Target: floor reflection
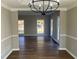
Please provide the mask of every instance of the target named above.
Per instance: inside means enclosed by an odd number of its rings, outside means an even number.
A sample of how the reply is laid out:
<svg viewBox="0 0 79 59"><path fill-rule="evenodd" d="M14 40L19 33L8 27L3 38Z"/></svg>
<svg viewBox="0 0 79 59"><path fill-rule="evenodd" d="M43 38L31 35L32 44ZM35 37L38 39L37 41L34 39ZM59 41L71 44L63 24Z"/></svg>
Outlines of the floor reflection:
<svg viewBox="0 0 79 59"><path fill-rule="evenodd" d="M41 47L40 48L44 46L44 37L37 37L37 47Z"/></svg>
<svg viewBox="0 0 79 59"><path fill-rule="evenodd" d="M19 36L19 44L20 48L25 48L25 37L23 36Z"/></svg>

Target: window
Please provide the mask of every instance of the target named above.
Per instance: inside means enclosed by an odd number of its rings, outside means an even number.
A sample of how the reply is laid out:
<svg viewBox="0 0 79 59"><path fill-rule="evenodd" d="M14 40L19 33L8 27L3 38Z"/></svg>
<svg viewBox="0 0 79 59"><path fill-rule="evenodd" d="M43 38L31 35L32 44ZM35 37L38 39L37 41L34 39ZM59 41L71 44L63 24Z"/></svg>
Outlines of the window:
<svg viewBox="0 0 79 59"><path fill-rule="evenodd" d="M44 32L44 20L40 19L42 20L37 20L37 34L43 34Z"/></svg>

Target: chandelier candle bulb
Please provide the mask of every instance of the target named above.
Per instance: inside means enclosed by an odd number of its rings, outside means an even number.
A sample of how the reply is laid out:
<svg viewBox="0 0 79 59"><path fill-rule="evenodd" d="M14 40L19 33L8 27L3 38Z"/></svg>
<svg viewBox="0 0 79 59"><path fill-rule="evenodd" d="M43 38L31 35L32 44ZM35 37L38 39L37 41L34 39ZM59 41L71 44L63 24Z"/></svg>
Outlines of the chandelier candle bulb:
<svg viewBox="0 0 79 59"><path fill-rule="evenodd" d="M41 7L41 4L39 4L39 7Z"/></svg>
<svg viewBox="0 0 79 59"><path fill-rule="evenodd" d="M55 0L58 2L59 2L59 0Z"/></svg>
<svg viewBox="0 0 79 59"><path fill-rule="evenodd" d="M53 5L51 2L50 6L52 7Z"/></svg>

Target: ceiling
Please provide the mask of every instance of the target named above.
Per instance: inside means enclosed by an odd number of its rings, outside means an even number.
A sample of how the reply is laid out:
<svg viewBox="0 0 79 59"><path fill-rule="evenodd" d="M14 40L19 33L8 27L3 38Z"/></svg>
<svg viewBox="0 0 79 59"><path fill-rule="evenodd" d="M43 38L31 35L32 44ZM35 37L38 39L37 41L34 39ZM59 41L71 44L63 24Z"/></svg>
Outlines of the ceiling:
<svg viewBox="0 0 79 59"><path fill-rule="evenodd" d="M6 8L14 11L15 10L29 10L28 3L32 0L1 0L1 5ZM59 0L60 4L59 10L60 9L69 9L77 5L77 0Z"/></svg>

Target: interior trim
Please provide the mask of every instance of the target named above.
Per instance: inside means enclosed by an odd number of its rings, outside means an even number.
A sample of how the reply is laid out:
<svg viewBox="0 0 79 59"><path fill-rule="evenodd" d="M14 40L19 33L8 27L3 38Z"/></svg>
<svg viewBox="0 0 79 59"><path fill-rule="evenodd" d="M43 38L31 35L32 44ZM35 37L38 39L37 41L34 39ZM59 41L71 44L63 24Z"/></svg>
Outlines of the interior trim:
<svg viewBox="0 0 79 59"><path fill-rule="evenodd" d="M73 54L66 48L60 48L57 50L65 50L72 56L76 59L78 58Z"/></svg>
<svg viewBox="0 0 79 59"><path fill-rule="evenodd" d="M8 36L2 39L1 42L5 42L4 41L13 37L17 37L19 35L11 35L9 36Z"/></svg>
<svg viewBox="0 0 79 59"><path fill-rule="evenodd" d="M7 59L8 56L14 51L19 51L21 49L17 48L19 49L13 49L2 59Z"/></svg>
<svg viewBox="0 0 79 59"><path fill-rule="evenodd" d="M78 58L67 49L66 50L67 52L76 59Z"/></svg>
<svg viewBox="0 0 79 59"><path fill-rule="evenodd" d="M7 59L7 58L13 51L12 49L3 59Z"/></svg>
<svg viewBox="0 0 79 59"><path fill-rule="evenodd" d="M2 39L1 42L5 42L4 41L11 38L13 36L11 35L9 36L8 36Z"/></svg>
<svg viewBox="0 0 79 59"><path fill-rule="evenodd" d="M3 3L1 3L1 7L2 7L8 10L13 11L30 11L30 8L12 8L7 5L6 5ZM59 8L56 10L67 11L67 8Z"/></svg>
<svg viewBox="0 0 79 59"><path fill-rule="evenodd" d="M10 11L11 11L11 8L3 3L1 1L1 7L2 7Z"/></svg>
<svg viewBox="0 0 79 59"><path fill-rule="evenodd" d="M26 9L28 8L11 8L10 6L6 5L5 4L1 2L1 7L3 7L8 10L13 11L19 11L17 10L24 11L29 11L30 9L31 8ZM75 7L77 7L77 3L75 2L75 3L71 5L73 6L66 8L59 8L56 10L66 11L71 9Z"/></svg>
<svg viewBox="0 0 79 59"><path fill-rule="evenodd" d="M77 40L77 37L65 34L61 34L60 37L64 36L67 37L71 38L72 39Z"/></svg>

